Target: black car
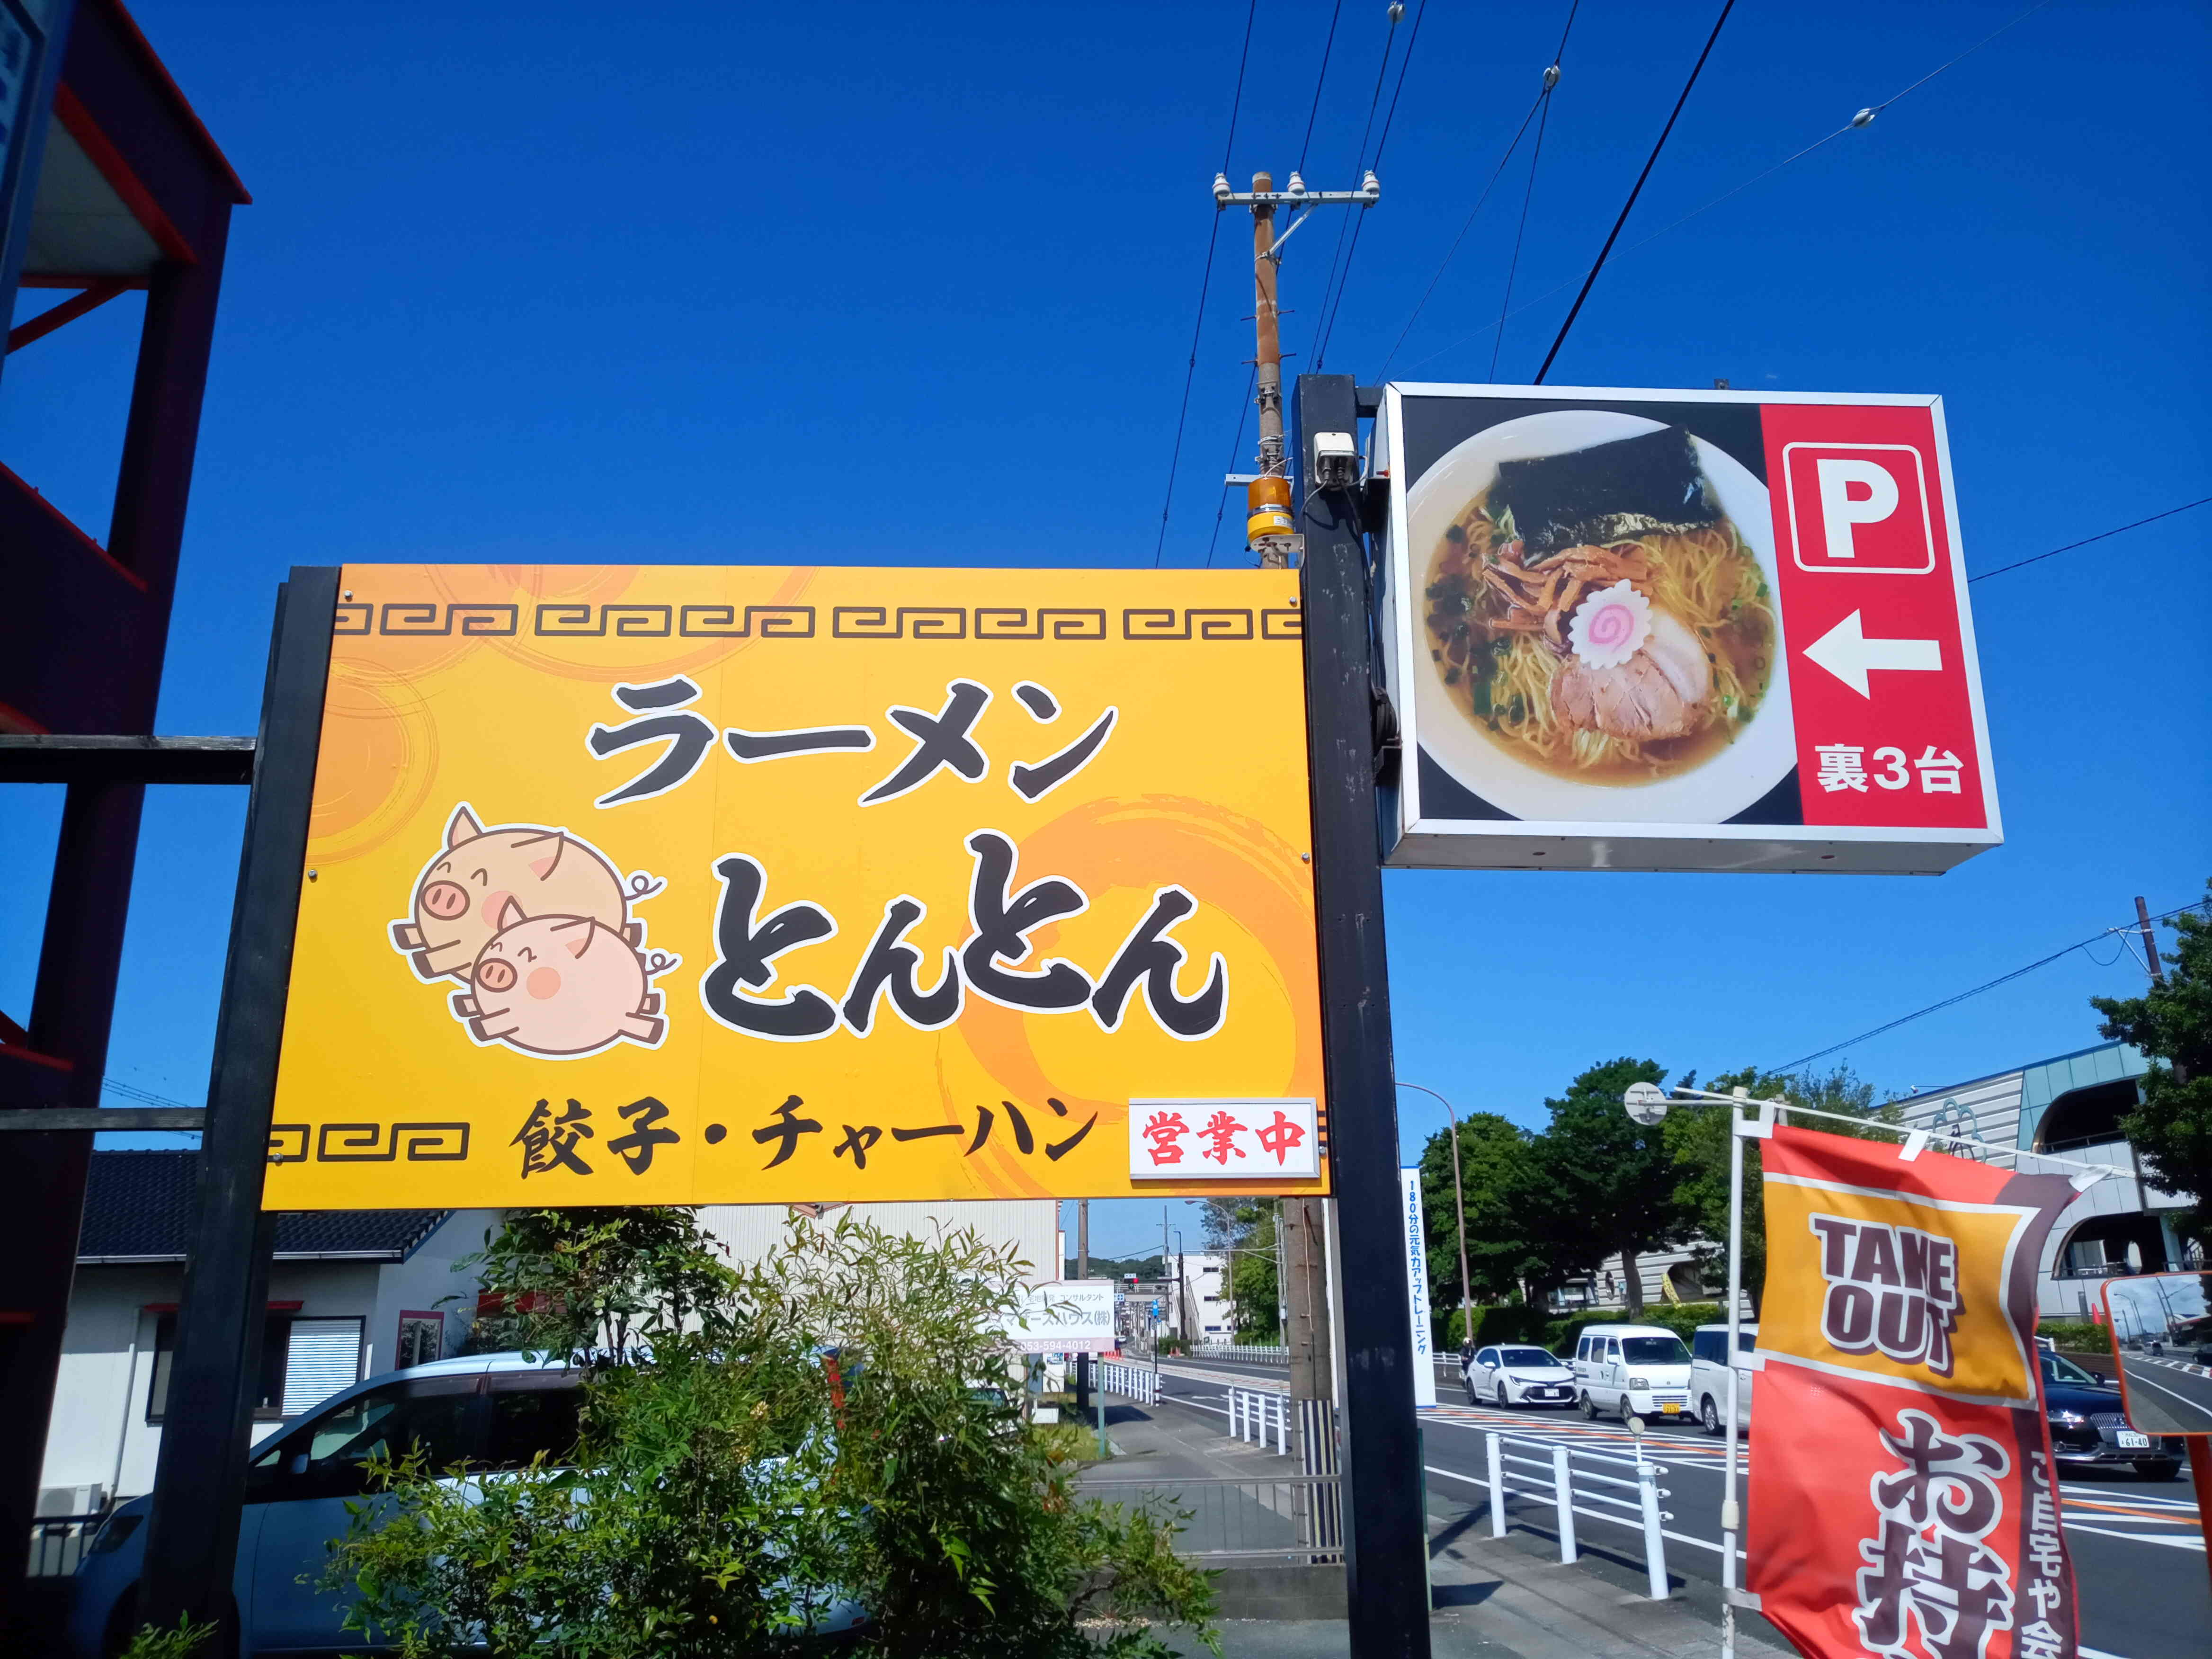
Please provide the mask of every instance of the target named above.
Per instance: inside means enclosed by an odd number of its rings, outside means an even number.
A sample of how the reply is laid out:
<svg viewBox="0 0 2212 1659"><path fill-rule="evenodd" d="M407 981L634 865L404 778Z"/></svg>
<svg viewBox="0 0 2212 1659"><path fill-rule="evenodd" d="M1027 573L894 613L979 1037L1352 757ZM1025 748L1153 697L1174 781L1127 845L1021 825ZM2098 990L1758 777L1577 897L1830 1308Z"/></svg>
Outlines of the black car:
<svg viewBox="0 0 2212 1659"><path fill-rule="evenodd" d="M2123 1413L2121 1392L2102 1377L2047 1350L2040 1354L2044 1395L2055 1459L2063 1470L2132 1468L2142 1478L2166 1480L2177 1475L2185 1449L2180 1437L2152 1436L2130 1429Z"/></svg>

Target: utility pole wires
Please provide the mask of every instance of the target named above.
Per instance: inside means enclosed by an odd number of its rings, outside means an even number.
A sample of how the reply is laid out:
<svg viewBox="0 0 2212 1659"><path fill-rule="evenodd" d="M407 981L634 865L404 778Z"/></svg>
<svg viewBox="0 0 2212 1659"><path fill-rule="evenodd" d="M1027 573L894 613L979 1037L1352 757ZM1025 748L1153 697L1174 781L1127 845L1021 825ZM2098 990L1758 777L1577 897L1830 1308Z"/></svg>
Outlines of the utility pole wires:
<svg viewBox="0 0 2212 1659"><path fill-rule="evenodd" d="M1727 0L1656 143L1596 258L1567 317L1532 383L1542 384L1586 300L1682 111L1732 9L1735 0Z"/></svg>

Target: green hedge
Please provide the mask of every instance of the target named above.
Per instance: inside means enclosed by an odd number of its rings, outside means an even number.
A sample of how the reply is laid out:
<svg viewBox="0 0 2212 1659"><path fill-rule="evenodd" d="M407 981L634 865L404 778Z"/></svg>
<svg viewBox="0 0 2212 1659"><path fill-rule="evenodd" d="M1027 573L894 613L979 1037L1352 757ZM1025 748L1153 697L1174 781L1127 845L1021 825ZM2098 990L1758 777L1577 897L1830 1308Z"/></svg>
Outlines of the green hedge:
<svg viewBox="0 0 2212 1659"><path fill-rule="evenodd" d="M2104 1326L2088 1322L2045 1319L2037 1327L2037 1335L2051 1340L2060 1350L2069 1352L2109 1354L2112 1345Z"/></svg>
<svg viewBox="0 0 2212 1659"><path fill-rule="evenodd" d="M1720 1304L1715 1303L1650 1305L1641 1315L1632 1316L1624 1310L1593 1310L1561 1318L1548 1317L1543 1310L1516 1304L1474 1309L1474 1346L1497 1343L1522 1343L1544 1346L1562 1358L1569 1357L1584 1328L1601 1323L1644 1323L1674 1329L1687 1343L1697 1326L1720 1322L1724 1316ZM1455 1353L1462 1348L1460 1310L1453 1309L1447 1322L1447 1337L1443 1352Z"/></svg>

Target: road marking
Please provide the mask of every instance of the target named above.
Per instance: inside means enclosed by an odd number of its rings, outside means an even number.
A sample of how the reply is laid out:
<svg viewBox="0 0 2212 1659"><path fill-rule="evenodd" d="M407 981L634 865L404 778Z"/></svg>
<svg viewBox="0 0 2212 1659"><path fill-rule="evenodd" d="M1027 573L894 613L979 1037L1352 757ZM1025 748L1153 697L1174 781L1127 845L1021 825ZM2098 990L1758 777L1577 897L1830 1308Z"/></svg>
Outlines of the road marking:
<svg viewBox="0 0 2212 1659"><path fill-rule="evenodd" d="M2204 1553L2206 1547L2200 1541L2107 1528L2075 1522L2067 1523L2067 1530L2090 1533L2166 1547L2170 1547Z"/></svg>

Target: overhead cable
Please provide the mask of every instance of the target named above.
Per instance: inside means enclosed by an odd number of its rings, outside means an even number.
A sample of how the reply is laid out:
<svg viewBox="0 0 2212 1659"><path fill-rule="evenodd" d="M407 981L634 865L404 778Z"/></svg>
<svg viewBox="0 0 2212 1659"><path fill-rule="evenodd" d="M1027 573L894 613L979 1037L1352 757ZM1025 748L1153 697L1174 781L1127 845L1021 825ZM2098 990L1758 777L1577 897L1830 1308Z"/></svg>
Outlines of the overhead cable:
<svg viewBox="0 0 2212 1659"><path fill-rule="evenodd" d="M1311 139L1333 50L1333 46L1343 5L1343 0L1336 0L1325 41L1313 100L1296 170L1302 176L1309 155Z"/></svg>
<svg viewBox="0 0 2212 1659"><path fill-rule="evenodd" d="M2211 495L2183 505L2050 550L1968 578L1969 584L2021 568L2057 556L2212 502Z"/></svg>
<svg viewBox="0 0 2212 1659"><path fill-rule="evenodd" d="M1483 188L1384 361L1377 380L1386 380L1389 365L1423 311L1528 130L1553 89L1580 2L1573 0L1561 40L1542 84Z"/></svg>
<svg viewBox="0 0 2212 1659"><path fill-rule="evenodd" d="M1391 101L1372 157L1364 163L1365 169L1379 169L1406 76L1425 14L1427 0L1421 0L1392 92ZM1364 208L1355 218L1341 275L1338 281L1335 298L1316 348L1313 371L1320 374L1337 315L1340 309L1366 213Z"/></svg>
<svg viewBox="0 0 2212 1659"><path fill-rule="evenodd" d="M1588 296L1659 156L1732 9L1735 0L1727 0L1646 162L1593 265L1567 317L1532 383L1541 385Z"/></svg>
<svg viewBox="0 0 2212 1659"><path fill-rule="evenodd" d="M1547 71L1546 82L1540 95L1540 109L1524 197L1501 301L1498 322L1493 342L1488 379L1494 382L1518 263L1525 238L1526 226L1540 162L1543 140L1547 125L1550 96L1557 78L1556 66Z"/></svg>
<svg viewBox="0 0 2212 1659"><path fill-rule="evenodd" d="M1195 368L1195 364L1221 217L1217 208L1212 220L1196 314L1178 416L1163 510L1156 543L1155 568L1161 563ZM1248 16L1221 170L1225 175L1231 160L1258 0L1249 0Z"/></svg>
<svg viewBox="0 0 2212 1659"><path fill-rule="evenodd" d="M1685 223L1734 198L1848 132L1871 125L1875 116L2051 3L2052 0L2039 0L2037 3L1982 40L1879 103L1867 107L1835 130L1621 250L1623 258L1638 251ZM1482 328L1414 362L1413 368L1472 343L1498 325L1486 324ZM1509 314L1516 317L1565 289L1571 283L1561 283L1544 291Z"/></svg>
<svg viewBox="0 0 2212 1659"><path fill-rule="evenodd" d="M1767 1069L1782 1074L1796 1072L1808 1065L1991 990L2100 943L2113 934L2135 932L2142 924L2131 921L2122 927L2108 928L1977 987L1920 1009L1840 1042L1836 1043L1785 1065ZM2212 900L2179 907L2148 918L2150 922L2165 921L2185 914L2212 907Z"/></svg>
<svg viewBox="0 0 2212 1659"><path fill-rule="evenodd" d="M1367 141L1371 135L1388 73L1396 27L1404 10L1401 3L1390 6L1389 27L1367 115L1364 122L1352 177L1360 178L1367 164ZM1346 239L1357 228L1340 218L1338 236L1323 286L1321 302L1316 310L1315 372L1320 372L1318 344L1326 331L1330 298L1334 290ZM1364 220L1364 213L1346 217Z"/></svg>
<svg viewBox="0 0 2212 1659"><path fill-rule="evenodd" d="M1227 470L1232 471L1241 453L1244 429L1254 405L1254 395L1256 386L1256 363L1248 374L1248 384L1240 407L1240 416ZM1205 568L1212 568L1229 493L1225 479L1207 552Z"/></svg>

